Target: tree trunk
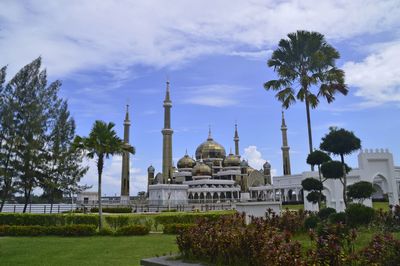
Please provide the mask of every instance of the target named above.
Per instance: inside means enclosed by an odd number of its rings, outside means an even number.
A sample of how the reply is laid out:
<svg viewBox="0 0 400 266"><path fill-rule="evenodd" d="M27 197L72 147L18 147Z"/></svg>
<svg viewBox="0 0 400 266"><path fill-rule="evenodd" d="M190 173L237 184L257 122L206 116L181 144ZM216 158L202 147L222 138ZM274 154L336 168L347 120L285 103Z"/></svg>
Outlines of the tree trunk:
<svg viewBox="0 0 400 266"><path fill-rule="evenodd" d="M2 201L0 207L0 213L1 213L5 203L5 199L2 199Z"/></svg>
<svg viewBox="0 0 400 266"><path fill-rule="evenodd" d="M24 192L25 196L24 195L25 199L24 206L23 210L23 213L26 213L27 205L29 204L30 198L31 190L25 190L25 194Z"/></svg>
<svg viewBox="0 0 400 266"><path fill-rule="evenodd" d="M308 97L308 93L306 93L305 98L306 111L307 119L308 136L309 142L309 153L311 153L313 152L312 135L311 126L310 109ZM314 171L314 165L311 165L311 171Z"/></svg>
<svg viewBox="0 0 400 266"><path fill-rule="evenodd" d="M319 210L321 209L321 200L322 190L319 190L318 206ZM320 182L322 183L321 173L320 166L321 165L318 165L318 169L319 177Z"/></svg>
<svg viewBox="0 0 400 266"><path fill-rule="evenodd" d="M102 228L102 212L101 193L101 185L102 187L101 179L104 163L104 156L102 155L100 155L98 161L97 168L98 166L98 200L99 218L99 230L103 229Z"/></svg>
<svg viewBox="0 0 400 266"><path fill-rule="evenodd" d="M344 155L342 154L339 156L341 157L341 161L343 170L343 198L345 206L346 208L347 206L347 197L346 193L347 187L347 179L346 168L344 160Z"/></svg>

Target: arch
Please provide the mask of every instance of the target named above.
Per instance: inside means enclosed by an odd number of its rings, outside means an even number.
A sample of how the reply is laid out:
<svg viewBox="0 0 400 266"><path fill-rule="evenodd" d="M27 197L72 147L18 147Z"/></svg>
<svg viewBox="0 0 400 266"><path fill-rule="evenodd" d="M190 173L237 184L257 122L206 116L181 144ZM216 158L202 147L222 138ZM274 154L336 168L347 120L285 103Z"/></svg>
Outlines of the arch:
<svg viewBox="0 0 400 266"><path fill-rule="evenodd" d="M193 194L191 193L190 192L188 198L189 196L189 200L192 200L193 198Z"/></svg>
<svg viewBox="0 0 400 266"><path fill-rule="evenodd" d="M372 194L372 198L375 199L384 199L385 195L385 194L382 188L379 184L375 183L374 182L373 186L375 190L376 191Z"/></svg>
<svg viewBox="0 0 400 266"><path fill-rule="evenodd" d="M291 189L289 189L287 193L288 199L288 201L292 201L293 199L293 190Z"/></svg>
<svg viewBox="0 0 400 266"><path fill-rule="evenodd" d="M220 197L221 200L225 200L226 198L225 192L221 192Z"/></svg>
<svg viewBox="0 0 400 266"><path fill-rule="evenodd" d="M197 200L199 199L199 196L197 192L194 194L194 199Z"/></svg>

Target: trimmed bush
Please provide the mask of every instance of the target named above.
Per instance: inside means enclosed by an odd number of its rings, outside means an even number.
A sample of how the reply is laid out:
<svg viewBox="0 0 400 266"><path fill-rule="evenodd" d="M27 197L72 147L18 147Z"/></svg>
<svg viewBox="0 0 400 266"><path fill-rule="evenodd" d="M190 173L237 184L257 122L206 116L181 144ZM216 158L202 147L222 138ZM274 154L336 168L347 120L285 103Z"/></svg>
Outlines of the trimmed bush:
<svg viewBox="0 0 400 266"><path fill-rule="evenodd" d="M365 206L361 204L350 204L346 209L345 214L346 212L348 226L349 225L355 227L362 225L367 225L372 221L374 217L374 213L375 213L373 208Z"/></svg>
<svg viewBox="0 0 400 266"><path fill-rule="evenodd" d="M329 223L334 224L340 223L345 224L346 224L346 213L342 212L338 212L340 213L331 213L328 218Z"/></svg>
<svg viewBox="0 0 400 266"><path fill-rule="evenodd" d="M10 213L0 213L0 225L20 225L27 226L31 225L50 226L57 226L77 224L82 224L93 225L97 226L98 222L98 215L93 215L71 214L32 214Z"/></svg>
<svg viewBox="0 0 400 266"><path fill-rule="evenodd" d="M100 230L99 229L98 235L105 236L110 236L114 235L114 233L110 228L104 227Z"/></svg>
<svg viewBox="0 0 400 266"><path fill-rule="evenodd" d="M229 213L223 212L225 213L176 213L168 215L169 214L159 215L154 217L155 223L156 224L160 224L164 225L169 224L179 224L177 223L186 224L192 224L196 222L197 220L205 218L206 219L210 221L214 221L217 220L222 217L227 216L232 216L233 214L234 213Z"/></svg>
<svg viewBox="0 0 400 266"><path fill-rule="evenodd" d="M116 231L116 235L123 236L142 235L147 235L149 232L149 228L146 227L142 225L128 225L130 226L125 226L120 228Z"/></svg>
<svg viewBox="0 0 400 266"><path fill-rule="evenodd" d="M336 210L334 208L330 208L329 207L321 209L318 213L318 217L322 220L327 220L329 216L333 213L336 213Z"/></svg>
<svg viewBox="0 0 400 266"><path fill-rule="evenodd" d="M103 207L102 210L105 213L132 213L132 208L130 207ZM92 213L98 213L99 211L98 207L94 207L90 209L91 214Z"/></svg>
<svg viewBox="0 0 400 266"><path fill-rule="evenodd" d="M121 216L105 216L105 219L109 226L115 230L118 228L129 225L129 218L128 216L124 216L120 215Z"/></svg>
<svg viewBox="0 0 400 266"><path fill-rule="evenodd" d="M166 234L177 234L181 232L182 230L186 230L194 226L194 224L166 224L163 229L163 233Z"/></svg>
<svg viewBox="0 0 400 266"><path fill-rule="evenodd" d="M55 226L40 226L36 225L30 226L16 226L2 225L0 228L0 236L34 236L49 235L72 236L93 236L96 232L96 227L92 225L77 225Z"/></svg>
<svg viewBox="0 0 400 266"><path fill-rule="evenodd" d="M304 225L305 229L313 229L317 227L319 220L320 219L316 216L313 215L308 217L304 220Z"/></svg>

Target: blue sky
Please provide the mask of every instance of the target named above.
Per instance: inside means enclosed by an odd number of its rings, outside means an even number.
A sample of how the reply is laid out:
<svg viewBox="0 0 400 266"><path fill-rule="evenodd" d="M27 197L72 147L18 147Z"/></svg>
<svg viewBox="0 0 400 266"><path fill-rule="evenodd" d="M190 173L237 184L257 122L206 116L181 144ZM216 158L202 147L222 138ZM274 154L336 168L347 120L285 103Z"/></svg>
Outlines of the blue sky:
<svg viewBox="0 0 400 266"><path fill-rule="evenodd" d="M399 116L400 98L400 1L329 1L174 1L4 1L0 1L0 65L8 65L9 79L19 68L41 55L50 80L60 79L63 83L60 94L69 101L71 112L77 123L77 133L86 136L95 120L113 121L121 138L125 106L129 102L132 123L131 130L131 142L138 150L131 162L131 195L146 188L146 169L152 163L159 172L161 167L163 113L162 104L167 76L171 82L173 142L173 154L175 162L184 155L186 148L191 156L197 146L207 138L209 124L215 140L221 143L228 151L233 145L234 123L238 123L241 153L253 167L259 168L265 160L269 160L276 175L281 174L281 107L274 97L274 93L263 90L263 83L277 76L267 67L266 62L280 39L299 29L320 31L342 55L337 65L346 71L346 82L351 90L348 96L338 96L336 101L329 105L323 102L311 113L315 147L331 125L353 130L361 139L363 148L387 148L392 151L396 163L400 160L399 138L400 124ZM304 103L298 103L286 111L293 174L309 169L305 162L308 148ZM120 194L121 158L115 157L106 163L103 191L108 195ZM96 186L96 170L93 166L82 182ZM357 155L348 157L349 164L356 167Z"/></svg>

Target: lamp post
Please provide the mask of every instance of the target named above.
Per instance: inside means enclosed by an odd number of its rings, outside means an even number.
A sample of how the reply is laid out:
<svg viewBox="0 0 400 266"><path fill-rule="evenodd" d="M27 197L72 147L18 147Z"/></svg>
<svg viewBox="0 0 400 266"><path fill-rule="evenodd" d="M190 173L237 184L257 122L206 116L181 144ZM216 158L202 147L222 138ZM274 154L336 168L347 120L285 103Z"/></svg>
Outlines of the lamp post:
<svg viewBox="0 0 400 266"><path fill-rule="evenodd" d="M171 178L168 178L168 211L170 211L170 203L171 191L170 190Z"/></svg>

